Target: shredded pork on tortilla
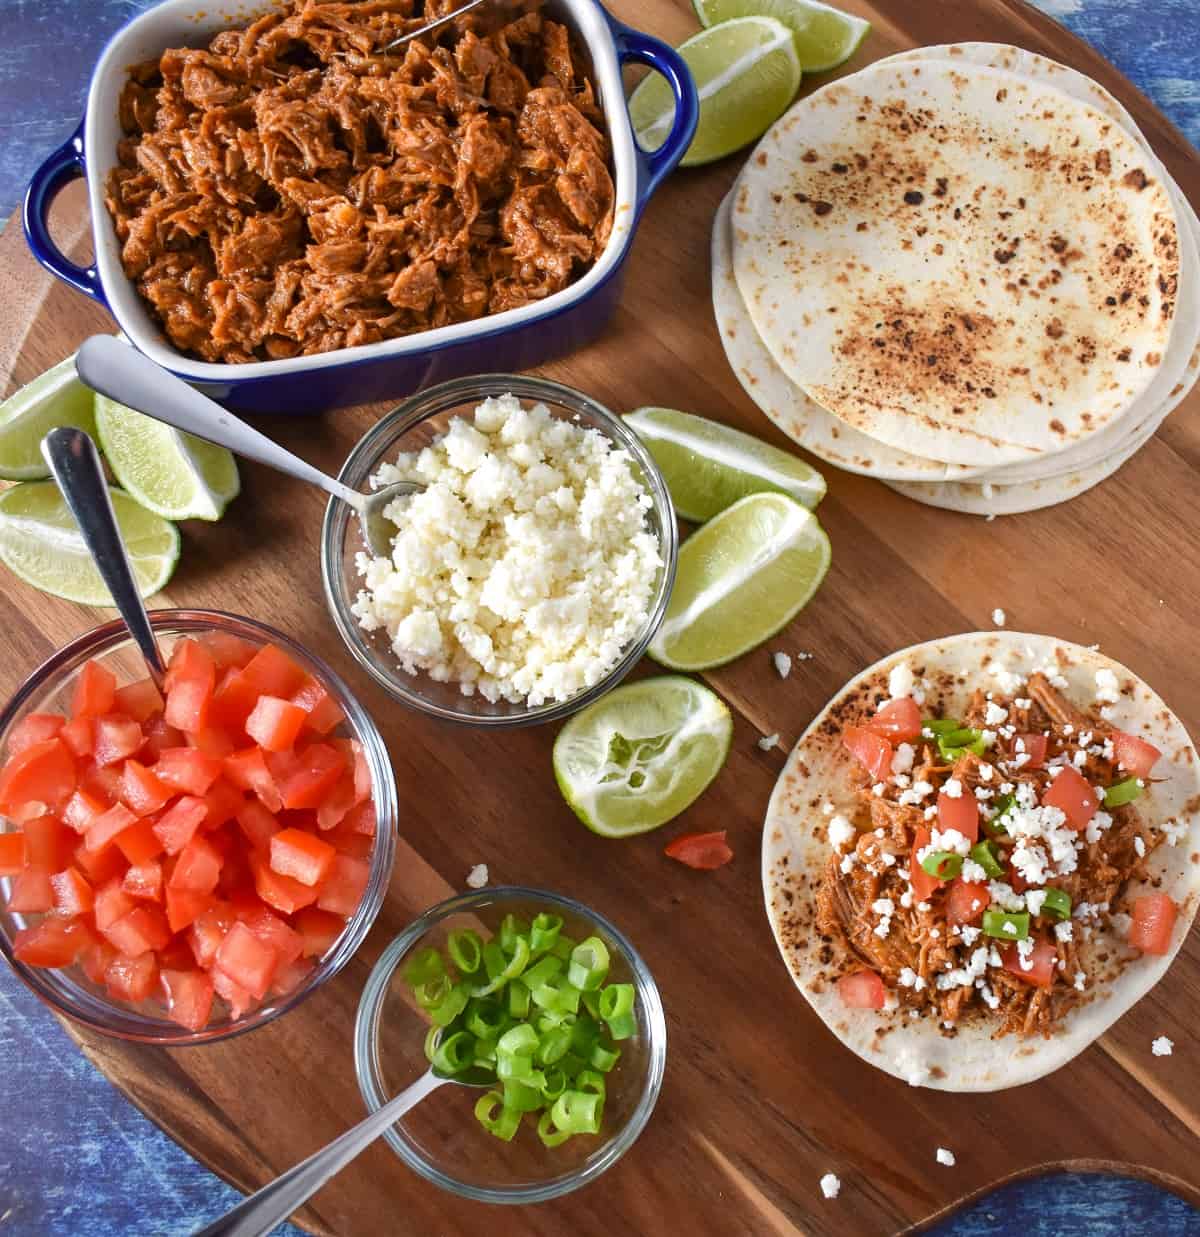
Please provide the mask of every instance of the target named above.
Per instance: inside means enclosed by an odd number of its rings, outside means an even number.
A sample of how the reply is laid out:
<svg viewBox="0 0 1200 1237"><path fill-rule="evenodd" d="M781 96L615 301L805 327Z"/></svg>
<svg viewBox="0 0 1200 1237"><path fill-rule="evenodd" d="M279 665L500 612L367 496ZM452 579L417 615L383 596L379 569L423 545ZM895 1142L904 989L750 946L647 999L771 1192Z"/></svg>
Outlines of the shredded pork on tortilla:
<svg viewBox="0 0 1200 1237"><path fill-rule="evenodd" d="M614 193L608 146L594 89L566 28L540 14L541 0L522 0L517 8L497 0L384 57L373 49L458 5L457 0L430 0L415 13L413 0L287 0L245 29L222 31L203 49L173 49L133 69L119 105L125 137L106 190L127 273L176 347L206 360L233 363L283 358L365 344L493 314L550 296L570 284L598 258L611 231Z"/></svg>
<svg viewBox="0 0 1200 1237"><path fill-rule="evenodd" d="M1041 673L1034 673L1025 686L1026 696L1010 700L976 691L962 723L970 728L984 730L989 699L1007 711L1009 725L1001 729L984 759L967 752L952 766L942 762L935 742L924 740L918 745L910 784L926 781L933 787L920 806L899 802L902 792L893 779L874 786L864 772L858 794L871 827L858 834L848 872L843 870L843 856L835 852L824 869L818 893L817 924L822 934L845 942L852 963L877 971L903 1007L934 1015L940 1028L949 1033L967 1015L994 1019L997 1034L1051 1035L1068 1011L1090 995L1075 986L1076 975L1086 974L1077 930L1069 940L1058 939L1050 916L1031 916L1031 934L1053 941L1058 958L1050 988L1037 987L996 965L986 971L986 985L997 1006L986 1006L981 988L969 983L939 989L937 976L966 969L977 948L1001 944L982 935L964 942L960 925L948 921L946 886L938 887L925 903L902 903L916 832L929 826L923 810L952 777L960 780L963 795L996 795L1001 784L1029 782L1039 798L1051 779L1045 768L1013 770L1019 735L1048 733L1047 762L1073 762L1084 736L1084 764L1075 766L1091 785L1107 786L1125 776L1104 752L1112 727L1072 706ZM1072 906L1116 910L1127 880L1146 877L1145 858L1163 839L1161 832L1148 830L1133 805L1106 809L1113 822L1078 850L1076 870L1047 882L1069 894ZM886 935L878 934L874 902L890 898L894 907ZM1001 834L996 839L1006 866L1015 839ZM901 982L907 967L923 984Z"/></svg>

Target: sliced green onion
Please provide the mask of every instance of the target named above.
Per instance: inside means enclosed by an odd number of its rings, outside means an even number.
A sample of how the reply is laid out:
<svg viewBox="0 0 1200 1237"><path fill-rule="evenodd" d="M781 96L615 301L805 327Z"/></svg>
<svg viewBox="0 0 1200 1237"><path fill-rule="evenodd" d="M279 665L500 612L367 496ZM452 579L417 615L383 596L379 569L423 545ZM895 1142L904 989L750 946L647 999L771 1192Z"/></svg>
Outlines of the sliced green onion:
<svg viewBox="0 0 1200 1237"><path fill-rule="evenodd" d="M495 1042L477 1039L474 1046L474 1055L476 1064L495 1070L496 1062Z"/></svg>
<svg viewBox="0 0 1200 1237"><path fill-rule="evenodd" d="M559 937L563 924L561 916L544 912L539 914L533 919L530 930L530 941L531 951L535 954L540 954L548 952L553 949Z"/></svg>
<svg viewBox="0 0 1200 1237"><path fill-rule="evenodd" d="M544 1101L551 1104L567 1089L568 1081L566 1073L558 1066L544 1071L544 1080L540 1094Z"/></svg>
<svg viewBox="0 0 1200 1237"><path fill-rule="evenodd" d="M1002 940L1013 941L1025 939L1029 936L1030 917L1027 911L1013 912L996 909L988 909L983 913L982 928L984 935Z"/></svg>
<svg viewBox="0 0 1200 1237"><path fill-rule="evenodd" d="M633 984L611 984L604 988L600 995L599 1009L600 1015L606 1023L613 1039L619 1041L629 1038L636 1033L636 1021L633 1013L635 1002L636 992Z"/></svg>
<svg viewBox="0 0 1200 1237"><path fill-rule="evenodd" d="M543 1065L552 1065L561 1060L567 1053L571 1046L572 1035L569 1027L550 1028L540 1036L535 1056L536 1060Z"/></svg>
<svg viewBox="0 0 1200 1237"><path fill-rule="evenodd" d="M474 1037L466 1031L459 1031L443 1039L437 1046L431 1061L434 1070L439 1073L451 1076L462 1072L474 1063Z"/></svg>
<svg viewBox="0 0 1200 1237"><path fill-rule="evenodd" d="M579 1015L568 1011L550 1010L544 1010L539 1013L535 1025L539 1035L558 1027L572 1028Z"/></svg>
<svg viewBox="0 0 1200 1237"><path fill-rule="evenodd" d="M1002 820L1012 809L1016 803L1015 793L1007 793L994 800L992 807L993 809L991 817L983 820L984 829L990 836L1007 835L1007 829Z"/></svg>
<svg viewBox="0 0 1200 1237"><path fill-rule="evenodd" d="M576 1053L586 1059L590 1053L592 1047L600 1037L601 1029L599 1024L594 1018L587 1016L580 1016L572 1027L571 1049Z"/></svg>
<svg viewBox="0 0 1200 1237"><path fill-rule="evenodd" d="M598 1041L592 1045L588 1061L592 1068L603 1073L609 1073L616 1064L620 1056L620 1050L615 1048L610 1049Z"/></svg>
<svg viewBox="0 0 1200 1237"><path fill-rule="evenodd" d="M536 1086L523 1079L503 1079L502 1083L505 1108L510 1108L522 1113L538 1111L543 1108L545 1103L541 1089L544 1084L544 1078L539 1073Z"/></svg>
<svg viewBox="0 0 1200 1237"><path fill-rule="evenodd" d="M550 952L553 956L558 958L566 963L577 942L572 938L560 932L557 940Z"/></svg>
<svg viewBox="0 0 1200 1237"><path fill-rule="evenodd" d="M955 719L927 719L922 722L922 729L927 730L936 735L943 735L955 732L962 728L962 723Z"/></svg>
<svg viewBox="0 0 1200 1237"><path fill-rule="evenodd" d="M602 1099L606 1097L607 1085L606 1080L603 1074L593 1070L583 1070L576 1077L573 1084L574 1090L593 1093L599 1095Z"/></svg>
<svg viewBox="0 0 1200 1237"><path fill-rule="evenodd" d="M468 1004L464 1023L465 1029L478 1039L496 1040L507 1027L508 1017L503 1006L495 1000L474 998Z"/></svg>
<svg viewBox="0 0 1200 1237"><path fill-rule="evenodd" d="M989 878L995 879L1004 875L1005 870L999 859L996 846L993 842L984 840L977 843L970 849L969 858L983 868Z"/></svg>
<svg viewBox="0 0 1200 1237"><path fill-rule="evenodd" d="M963 747L981 738L979 731L969 727L960 727L955 729L939 732L939 742L950 747Z"/></svg>
<svg viewBox="0 0 1200 1237"><path fill-rule="evenodd" d="M1066 920L1070 918L1072 906L1071 896L1063 890L1055 887L1046 887L1045 892L1046 896L1040 913L1045 916L1061 920Z"/></svg>
<svg viewBox="0 0 1200 1237"><path fill-rule="evenodd" d="M523 936L515 937L514 951L511 958L506 958L504 967L498 974L491 976L486 984L479 985L473 990L476 996L487 996L498 990L508 982L521 975L529 961L530 953L528 938ZM484 958L485 968L488 968L488 951L494 942L489 942L484 948Z"/></svg>
<svg viewBox="0 0 1200 1237"><path fill-rule="evenodd" d="M558 1131L570 1134L599 1133L602 1099L594 1093L568 1090L556 1100L550 1111L553 1123Z"/></svg>
<svg viewBox="0 0 1200 1237"><path fill-rule="evenodd" d="M1103 799L1104 807L1119 807L1129 804L1141 796L1144 788L1139 779L1135 777L1130 777L1122 780L1105 789Z"/></svg>
<svg viewBox="0 0 1200 1237"><path fill-rule="evenodd" d="M413 986L413 993L418 1005L427 1010L435 1007L443 1001L453 986L450 978L444 973Z"/></svg>
<svg viewBox="0 0 1200 1237"><path fill-rule="evenodd" d="M575 947L570 956L568 979L570 984L582 991L592 991L601 987L606 979L610 964L610 956L606 945L599 937L591 936Z"/></svg>
<svg viewBox="0 0 1200 1237"><path fill-rule="evenodd" d="M581 998L581 1002L584 1008L593 1019L600 1021L601 1017L599 1010L600 996L600 990L585 991Z"/></svg>
<svg viewBox="0 0 1200 1237"><path fill-rule="evenodd" d="M404 971L405 980L413 989L429 984L445 975L445 966L440 952L435 948L429 947L418 951L407 964Z"/></svg>
<svg viewBox="0 0 1200 1237"><path fill-rule="evenodd" d="M928 854L921 861L921 867L925 872L941 881L947 881L956 877L961 873L963 862L963 857L953 852L939 851Z"/></svg>
<svg viewBox="0 0 1200 1237"><path fill-rule="evenodd" d="M508 956L513 955L517 948L517 941L524 937L528 946L529 924L520 917L513 914L506 914L502 920L499 937L501 950Z"/></svg>
<svg viewBox="0 0 1200 1237"><path fill-rule="evenodd" d="M442 1028L432 1024L428 1029L425 1037L424 1046L424 1054L428 1060L432 1063L436 1051L442 1034Z"/></svg>
<svg viewBox="0 0 1200 1237"><path fill-rule="evenodd" d="M533 1003L541 1009L571 1012L577 1012L581 993L578 988L571 985L565 976L557 975L530 987L530 993Z"/></svg>
<svg viewBox="0 0 1200 1237"><path fill-rule="evenodd" d="M493 980L501 974L507 964L507 959L497 941L489 940L483 947L483 962L484 970L488 980Z"/></svg>
<svg viewBox="0 0 1200 1237"><path fill-rule="evenodd" d="M512 1140L520 1126L523 1113L516 1110L505 1108L502 1094L495 1091L489 1091L476 1102L475 1115L480 1124L490 1133L506 1142Z"/></svg>
<svg viewBox="0 0 1200 1237"><path fill-rule="evenodd" d="M538 1121L537 1130L538 1137L547 1148L554 1148L560 1146L572 1137L571 1133L555 1129L551 1113L551 1109L547 1108L542 1114Z"/></svg>
<svg viewBox="0 0 1200 1237"><path fill-rule="evenodd" d="M447 951L459 972L466 975L471 975L478 971L482 963L483 944L478 934L469 929L450 933L447 939Z"/></svg>
<svg viewBox="0 0 1200 1237"><path fill-rule="evenodd" d="M508 984L507 991L508 1012L511 1017L521 1019L527 1017L530 1009L530 995L528 985L521 979L514 979Z"/></svg>
<svg viewBox="0 0 1200 1237"><path fill-rule="evenodd" d="M496 1047L498 1058L517 1056L526 1056L531 1058L539 1043L538 1035L532 1026L527 1023L521 1023L510 1028L498 1039Z"/></svg>
<svg viewBox="0 0 1200 1237"><path fill-rule="evenodd" d="M541 958L526 969L523 973L521 979L526 986L533 987L551 978L562 974L565 965L562 960L552 956L546 956Z"/></svg>
<svg viewBox="0 0 1200 1237"><path fill-rule="evenodd" d="M464 983L454 984L440 1003L428 1010L432 1023L439 1027L447 1027L452 1022L465 1010L471 995L468 986Z"/></svg>

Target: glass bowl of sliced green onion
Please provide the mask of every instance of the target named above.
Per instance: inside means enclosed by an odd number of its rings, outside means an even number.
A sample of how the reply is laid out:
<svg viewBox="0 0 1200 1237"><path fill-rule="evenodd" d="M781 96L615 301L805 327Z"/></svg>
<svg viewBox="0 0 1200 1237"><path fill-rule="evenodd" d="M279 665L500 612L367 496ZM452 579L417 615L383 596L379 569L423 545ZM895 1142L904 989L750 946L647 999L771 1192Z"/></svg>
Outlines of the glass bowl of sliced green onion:
<svg viewBox="0 0 1200 1237"><path fill-rule="evenodd" d="M556 1198L595 1180L623 1156L647 1124L661 1089L666 1057L666 1024L657 985L632 944L608 920L569 897L522 887L496 887L452 898L428 910L388 946L373 969L360 1000L355 1032L355 1068L363 1099L372 1113L428 1069L472 1084L440 1087L383 1135L406 1165L448 1191L480 1202L524 1204Z"/></svg>

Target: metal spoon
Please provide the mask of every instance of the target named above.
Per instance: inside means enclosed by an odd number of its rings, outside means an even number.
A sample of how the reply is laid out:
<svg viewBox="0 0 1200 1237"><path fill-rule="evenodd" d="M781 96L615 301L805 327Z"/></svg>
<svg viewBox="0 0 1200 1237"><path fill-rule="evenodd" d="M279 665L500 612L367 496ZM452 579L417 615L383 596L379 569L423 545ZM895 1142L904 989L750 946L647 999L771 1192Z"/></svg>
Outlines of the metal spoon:
<svg viewBox="0 0 1200 1237"><path fill-rule="evenodd" d="M42 439L41 452L78 525L99 572L145 661L152 679L161 692L166 669L121 538L99 455L91 438L83 430L62 426L51 431Z"/></svg>
<svg viewBox="0 0 1200 1237"><path fill-rule="evenodd" d="M487 2L487 0L469 0L469 2L454 10L430 21L415 30L408 32L377 49L374 54L382 54L390 52L431 31L435 30Z"/></svg>
<svg viewBox="0 0 1200 1237"><path fill-rule="evenodd" d="M193 1237L264 1237L281 1223L414 1106L438 1088L449 1083L475 1087L494 1085L494 1076L490 1079L482 1074L477 1078L470 1072L450 1078L436 1075L431 1068L415 1082L374 1113L302 1162L247 1198L213 1223L196 1233Z"/></svg>
<svg viewBox="0 0 1200 1237"><path fill-rule="evenodd" d="M351 506L358 515L363 537L372 553L378 557L389 557L396 529L383 512L394 499L420 492L424 486L401 481L371 494L359 493L310 465L237 418L204 395L128 345L111 336L95 336L84 342L76 357L77 374L87 386L116 401L179 429L225 447L240 455L317 486Z"/></svg>

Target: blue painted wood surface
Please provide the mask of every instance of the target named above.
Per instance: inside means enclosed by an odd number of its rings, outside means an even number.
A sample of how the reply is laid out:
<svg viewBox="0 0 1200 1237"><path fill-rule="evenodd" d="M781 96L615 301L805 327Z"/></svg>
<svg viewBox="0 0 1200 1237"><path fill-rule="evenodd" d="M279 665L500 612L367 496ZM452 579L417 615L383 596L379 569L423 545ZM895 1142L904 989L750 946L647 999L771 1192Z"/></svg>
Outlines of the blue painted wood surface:
<svg viewBox="0 0 1200 1237"><path fill-rule="evenodd" d="M6 969L0 969L0 1072L5 1134L0 1140L0 1237L109 1237L116 1234L184 1234L217 1216L239 1197L137 1112L84 1060L52 1018ZM106 38L150 0L0 0L0 217L11 212L38 161L69 134L79 116L92 64ZM1059 1175L1006 1187L937 1228L938 1237L1056 1237L1085 1231L1092 1237L1200 1237L1200 1214L1177 1198L1143 1182L1123 1178ZM1194 143L1200 146L1200 0L1039 0L1040 6L1096 46L1148 94Z"/></svg>

